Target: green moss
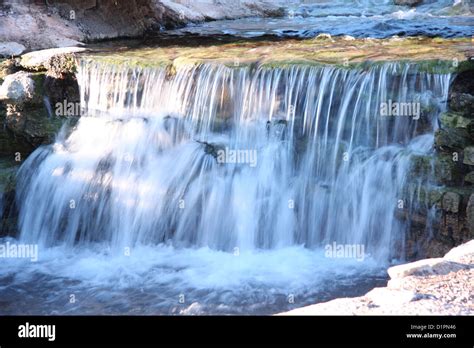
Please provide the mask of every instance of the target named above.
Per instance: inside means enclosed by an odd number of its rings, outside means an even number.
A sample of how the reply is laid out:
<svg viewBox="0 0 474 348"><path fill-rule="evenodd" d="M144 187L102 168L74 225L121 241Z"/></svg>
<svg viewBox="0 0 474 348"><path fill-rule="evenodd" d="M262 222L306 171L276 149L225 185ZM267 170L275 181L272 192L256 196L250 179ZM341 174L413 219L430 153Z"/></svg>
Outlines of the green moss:
<svg viewBox="0 0 474 348"><path fill-rule="evenodd" d="M12 166L9 161L0 161L0 195L5 194L3 193L14 191L16 184L16 174L19 166Z"/></svg>
<svg viewBox="0 0 474 348"><path fill-rule="evenodd" d="M470 129L471 126L474 122L474 120L469 119L462 116L462 114L453 112L447 112L449 113L445 113L440 116L440 122L442 127L445 128L457 128Z"/></svg>
<svg viewBox="0 0 474 348"><path fill-rule="evenodd" d="M229 67L240 67L258 63L263 66L271 68L292 65L310 65L329 64L347 68L356 68L370 64L375 64L389 61L396 62L417 62L420 70L433 73L447 73L466 68L465 60L471 46L470 39L441 39L419 38L389 39L363 39L347 40L337 37L324 40L319 39L272 41L241 41L232 43L187 47L168 46L163 47L104 51L83 54L82 57L109 64L145 67L166 67L172 65L177 68L186 65L194 65L211 62L225 65Z"/></svg>
<svg viewBox="0 0 474 348"><path fill-rule="evenodd" d="M44 85L46 74L45 72L36 72L31 74L31 77L34 82L35 86L35 97L42 99L42 98L45 94L44 87Z"/></svg>

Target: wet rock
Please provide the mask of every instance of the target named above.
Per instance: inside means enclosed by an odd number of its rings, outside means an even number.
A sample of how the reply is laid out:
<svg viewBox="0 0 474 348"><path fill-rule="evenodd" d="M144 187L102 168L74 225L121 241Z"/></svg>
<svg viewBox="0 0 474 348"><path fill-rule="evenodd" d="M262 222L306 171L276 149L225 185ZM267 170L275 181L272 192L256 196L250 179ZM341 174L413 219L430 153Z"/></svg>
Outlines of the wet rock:
<svg viewBox="0 0 474 348"><path fill-rule="evenodd" d="M419 5L424 1L422 0L394 0L394 2L396 5L411 6L415 6Z"/></svg>
<svg viewBox="0 0 474 348"><path fill-rule="evenodd" d="M445 113L440 116L440 123L442 128L458 128L465 129L469 131L469 133L473 134L472 131L474 120L465 117L464 118L462 113L448 112L450 113Z"/></svg>
<svg viewBox="0 0 474 348"><path fill-rule="evenodd" d="M7 115L5 121L6 127L17 136L21 137L34 147L44 144L51 143L54 139L55 136L63 124L63 120L57 117L49 117L47 110L43 107L31 107L27 106L21 109L17 110L14 105L8 105L7 110Z"/></svg>
<svg viewBox="0 0 474 348"><path fill-rule="evenodd" d="M435 133L435 144L436 148L443 151L450 150L461 150L470 144L472 140L470 135L467 129L461 128L440 128Z"/></svg>
<svg viewBox="0 0 474 348"><path fill-rule="evenodd" d="M465 182L472 184L474 184L474 171L467 173L466 176L464 178Z"/></svg>
<svg viewBox="0 0 474 348"><path fill-rule="evenodd" d="M438 183L444 184L455 183L462 181L464 174L464 169L461 164L459 159L458 161L453 160L456 158L452 155L438 154L434 157L433 169L433 173L434 181Z"/></svg>
<svg viewBox="0 0 474 348"><path fill-rule="evenodd" d="M469 165L474 165L474 146L469 146L464 149L464 158L463 163Z"/></svg>
<svg viewBox="0 0 474 348"><path fill-rule="evenodd" d="M474 96L470 94L458 92L459 93L452 93L450 99L449 105L451 110L462 113L466 117L474 118Z"/></svg>
<svg viewBox="0 0 474 348"><path fill-rule="evenodd" d="M224 146L216 144L214 144L202 141L197 140L195 141L203 145L204 145L204 149L205 153L210 155L213 156L217 161L217 159L219 155L219 151L223 151L224 150Z"/></svg>
<svg viewBox="0 0 474 348"><path fill-rule="evenodd" d="M452 213L458 213L459 211L460 204L461 200L461 196L457 193L453 192L447 192L443 195L442 202L442 207L444 211Z"/></svg>
<svg viewBox="0 0 474 348"><path fill-rule="evenodd" d="M26 50L25 46L15 42L0 42L0 57L8 57L17 56L21 54Z"/></svg>
<svg viewBox="0 0 474 348"><path fill-rule="evenodd" d="M474 237L474 192L470 197L467 205L466 214L467 225L469 230L470 235L471 233L471 238Z"/></svg>

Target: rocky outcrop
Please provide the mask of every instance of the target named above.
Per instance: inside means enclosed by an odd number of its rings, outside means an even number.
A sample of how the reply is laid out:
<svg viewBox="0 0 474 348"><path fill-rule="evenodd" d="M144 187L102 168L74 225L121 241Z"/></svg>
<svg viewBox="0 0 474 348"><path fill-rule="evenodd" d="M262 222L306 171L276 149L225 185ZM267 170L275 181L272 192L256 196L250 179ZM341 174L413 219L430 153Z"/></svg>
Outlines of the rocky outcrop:
<svg viewBox="0 0 474 348"><path fill-rule="evenodd" d="M342 298L293 310L279 315L474 315L471 295L474 276L474 239L451 250L442 258L428 259L392 267L387 270L390 277L387 287L375 288L363 296L354 298Z"/></svg>
<svg viewBox="0 0 474 348"><path fill-rule="evenodd" d="M0 42L12 42L31 50L78 45L83 42L124 37L140 37L149 32L157 32L165 28L172 28L181 26L190 21L200 21L213 19L236 18L252 16L281 15L282 11L278 5L281 1L245 0L238 1L230 0L222 0L218 1L200 0L187 1L183 0L131 0L127 1L105 0L60 0L38 1L29 0L21 1L7 0L0 7ZM8 56L21 54L19 45L5 50Z"/></svg>
<svg viewBox="0 0 474 348"><path fill-rule="evenodd" d="M406 258L410 260L426 257L437 257L441 256L453 247L474 238L474 214L473 210L474 178L474 120L472 111L474 110L474 96L470 94L474 89L473 77L474 71L471 66L457 75L450 88L449 110L440 116L439 123L440 128L435 133L435 153L431 155L419 156L414 156L410 178L414 183L408 183L404 194L404 200L408 203L403 212L397 212L397 216L410 223L410 228L401 247ZM424 184L416 183L420 178L425 180Z"/></svg>
<svg viewBox="0 0 474 348"><path fill-rule="evenodd" d="M0 103L5 106L6 112L4 123L8 130L17 136L22 138L33 146L51 142L67 116L79 116L55 113L55 104L67 105L79 102L79 89L74 75L75 69L74 53L83 50L78 48L72 48L50 49L43 51L32 52L21 57L21 59L11 60L7 68L11 71L18 69L23 69L4 77L3 83L0 87Z"/></svg>

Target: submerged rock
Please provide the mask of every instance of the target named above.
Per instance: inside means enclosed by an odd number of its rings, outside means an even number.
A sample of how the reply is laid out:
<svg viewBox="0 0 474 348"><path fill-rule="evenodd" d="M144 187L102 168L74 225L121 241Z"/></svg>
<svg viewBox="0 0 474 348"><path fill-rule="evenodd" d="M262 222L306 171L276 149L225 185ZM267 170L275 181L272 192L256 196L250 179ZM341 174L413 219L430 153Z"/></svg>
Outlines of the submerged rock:
<svg viewBox="0 0 474 348"><path fill-rule="evenodd" d="M424 1L422 0L394 0L394 3L397 5L411 6L415 6L419 5Z"/></svg>

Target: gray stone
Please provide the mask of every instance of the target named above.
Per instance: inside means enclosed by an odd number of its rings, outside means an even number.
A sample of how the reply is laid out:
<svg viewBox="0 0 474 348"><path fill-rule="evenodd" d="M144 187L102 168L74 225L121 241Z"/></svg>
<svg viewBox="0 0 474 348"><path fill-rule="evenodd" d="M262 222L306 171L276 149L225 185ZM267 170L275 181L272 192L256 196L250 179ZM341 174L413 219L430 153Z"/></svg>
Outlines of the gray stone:
<svg viewBox="0 0 474 348"><path fill-rule="evenodd" d="M32 74L22 71L20 71L14 74L6 76L3 83L0 88L0 100L16 104L25 102L34 98L35 88L35 84L32 78Z"/></svg>
<svg viewBox="0 0 474 348"><path fill-rule="evenodd" d="M437 149L444 150L450 149L455 150L460 150L467 146L471 144L472 140L470 135L467 129L461 128L440 128L435 133L435 145Z"/></svg>
<svg viewBox="0 0 474 348"><path fill-rule="evenodd" d="M461 197L458 193L452 192L447 192L443 195L442 202L442 207L444 211L452 213L458 213L461 199Z"/></svg>
<svg viewBox="0 0 474 348"><path fill-rule="evenodd" d="M464 179L465 181L469 183L474 184L474 171L467 173Z"/></svg>
<svg viewBox="0 0 474 348"><path fill-rule="evenodd" d="M418 261L411 263L390 267L387 271L391 279L395 279L402 278L409 276L422 276L427 275L446 274L450 272L455 272L461 269L465 268L465 266L457 263L448 261L441 258L433 258L431 259L426 259Z"/></svg>
<svg viewBox="0 0 474 348"><path fill-rule="evenodd" d="M467 117L474 118L474 96L470 94L466 93L452 93L450 99L450 103L449 105L451 110L456 111L461 113Z"/></svg>
<svg viewBox="0 0 474 348"><path fill-rule="evenodd" d="M470 236L474 235L474 192L470 197L467 205L466 214L467 222L470 234L472 235Z"/></svg>
<svg viewBox="0 0 474 348"><path fill-rule="evenodd" d="M469 165L474 165L474 146L469 146L464 149L464 158L463 163Z"/></svg>
<svg viewBox="0 0 474 348"><path fill-rule="evenodd" d="M0 57L8 57L17 56L21 54L26 50L25 46L15 42L0 42Z"/></svg>

